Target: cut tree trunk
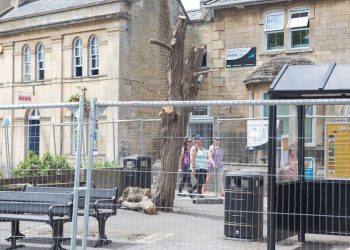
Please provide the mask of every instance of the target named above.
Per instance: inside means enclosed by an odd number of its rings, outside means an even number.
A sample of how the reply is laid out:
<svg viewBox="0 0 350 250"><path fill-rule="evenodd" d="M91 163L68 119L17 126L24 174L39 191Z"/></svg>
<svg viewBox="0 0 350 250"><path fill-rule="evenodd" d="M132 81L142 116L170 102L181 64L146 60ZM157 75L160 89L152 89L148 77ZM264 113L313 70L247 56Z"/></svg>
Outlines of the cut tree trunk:
<svg viewBox="0 0 350 250"><path fill-rule="evenodd" d="M156 190L152 198L154 203L159 209L166 210L172 210L174 201L178 167L182 144L184 137L185 137L189 119L189 115L192 109L191 107L164 107L160 113L161 121L161 134L162 138L161 147L161 172L158 178ZM176 29L172 36L170 45L159 41L151 40L151 43L162 47L168 50L170 54L168 66L168 101L188 101L196 99L198 92L199 85L197 79L205 51L205 45L194 45L190 50L186 61L184 61L184 43L186 31L187 21L186 17L180 16L176 25Z"/></svg>
<svg viewBox="0 0 350 250"><path fill-rule="evenodd" d="M157 211L156 207L150 198L150 189L144 189L136 187L129 187L124 190L122 195L118 200L118 205L119 205L131 210L137 210L137 211L141 209L146 213L150 215L153 215L157 213Z"/></svg>

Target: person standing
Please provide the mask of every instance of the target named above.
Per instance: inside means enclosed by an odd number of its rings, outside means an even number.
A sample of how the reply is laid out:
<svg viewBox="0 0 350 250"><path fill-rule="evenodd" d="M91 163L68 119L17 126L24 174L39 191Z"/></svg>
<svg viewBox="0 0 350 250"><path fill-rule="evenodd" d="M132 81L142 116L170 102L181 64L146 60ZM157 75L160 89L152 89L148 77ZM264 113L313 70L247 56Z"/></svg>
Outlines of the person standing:
<svg viewBox="0 0 350 250"><path fill-rule="evenodd" d="M179 193L182 193L183 188L187 183L187 189L189 193L192 193L191 175L190 162L190 150L192 146L192 141L190 138L186 138L183 143L183 145L180 156L179 163L180 180L179 189Z"/></svg>
<svg viewBox="0 0 350 250"><path fill-rule="evenodd" d="M208 162L207 151L204 146L204 139L201 135L196 135L195 138L195 145L193 145L190 151L190 161L191 165L192 173L195 177L197 181L196 185L198 190L198 194L202 194L202 189L207 177L208 167Z"/></svg>
<svg viewBox="0 0 350 250"><path fill-rule="evenodd" d="M297 154L296 149L294 144L293 144L289 146L288 153L289 165L280 167L278 170L279 180L282 181L292 181L297 180Z"/></svg>
<svg viewBox="0 0 350 250"><path fill-rule="evenodd" d="M224 197L224 168L222 160L223 160L223 151L221 147L221 139L218 137L216 137L213 142L213 144L209 147L208 154L208 173L206 181L206 183L208 183L213 180L213 176L215 179L217 174L218 175L218 179L220 192L221 197ZM203 188L203 193L207 192L206 191L206 184Z"/></svg>

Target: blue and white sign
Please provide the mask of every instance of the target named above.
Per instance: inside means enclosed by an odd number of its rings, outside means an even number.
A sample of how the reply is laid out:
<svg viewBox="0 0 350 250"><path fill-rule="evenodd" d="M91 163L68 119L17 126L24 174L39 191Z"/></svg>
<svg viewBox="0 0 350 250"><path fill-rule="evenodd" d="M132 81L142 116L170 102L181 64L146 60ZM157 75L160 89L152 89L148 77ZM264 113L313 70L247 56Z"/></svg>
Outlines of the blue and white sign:
<svg viewBox="0 0 350 250"><path fill-rule="evenodd" d="M239 67L256 66L256 47L253 47L249 48L241 48L227 49L226 52L226 68Z"/></svg>
<svg viewBox="0 0 350 250"><path fill-rule="evenodd" d="M315 178L315 159L311 157L305 157L304 166L304 176L305 180L314 180Z"/></svg>

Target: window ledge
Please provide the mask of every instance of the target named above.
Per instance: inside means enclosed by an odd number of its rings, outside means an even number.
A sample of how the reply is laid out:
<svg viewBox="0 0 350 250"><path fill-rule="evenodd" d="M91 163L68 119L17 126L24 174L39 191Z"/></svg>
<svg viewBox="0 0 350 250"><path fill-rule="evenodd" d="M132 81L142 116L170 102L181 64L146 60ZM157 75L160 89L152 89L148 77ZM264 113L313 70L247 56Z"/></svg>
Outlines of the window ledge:
<svg viewBox="0 0 350 250"><path fill-rule="evenodd" d="M286 52L286 54L303 53L307 53L314 52L314 48L297 48L293 49L288 49Z"/></svg>
<svg viewBox="0 0 350 250"><path fill-rule="evenodd" d="M269 51L267 50L259 54L261 56L277 55L279 55L285 53L285 50L284 49L280 49L278 50L271 50Z"/></svg>

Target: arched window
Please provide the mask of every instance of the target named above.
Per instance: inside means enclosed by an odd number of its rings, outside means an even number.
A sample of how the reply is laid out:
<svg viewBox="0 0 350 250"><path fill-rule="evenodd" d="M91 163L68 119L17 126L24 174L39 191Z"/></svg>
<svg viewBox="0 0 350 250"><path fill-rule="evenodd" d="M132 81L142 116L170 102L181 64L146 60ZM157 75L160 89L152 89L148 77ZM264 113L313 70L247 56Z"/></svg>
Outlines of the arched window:
<svg viewBox="0 0 350 250"><path fill-rule="evenodd" d="M94 35L94 36L91 37L89 43L89 75L92 76L99 75L99 42L98 37Z"/></svg>
<svg viewBox="0 0 350 250"><path fill-rule="evenodd" d="M27 82L31 80L31 51L29 46L27 44L23 49L22 55L22 59L23 79L24 82Z"/></svg>
<svg viewBox="0 0 350 250"><path fill-rule="evenodd" d="M73 43L73 77L82 77L82 68L83 64L82 51L82 41L80 38L76 38Z"/></svg>
<svg viewBox="0 0 350 250"><path fill-rule="evenodd" d="M36 76L37 80L44 80L45 78L45 54L44 45L41 43L39 43L36 50L36 70L37 68Z"/></svg>
<svg viewBox="0 0 350 250"><path fill-rule="evenodd" d="M28 117L28 151L31 151L38 155L39 155L40 143L40 114L38 109L36 109L30 111Z"/></svg>

